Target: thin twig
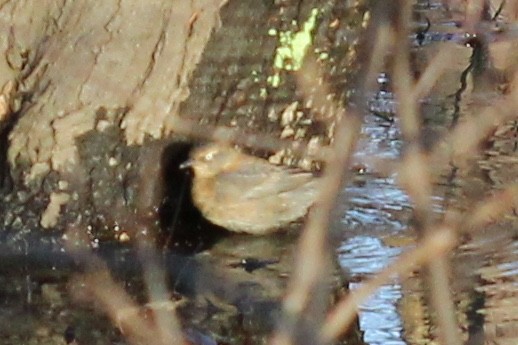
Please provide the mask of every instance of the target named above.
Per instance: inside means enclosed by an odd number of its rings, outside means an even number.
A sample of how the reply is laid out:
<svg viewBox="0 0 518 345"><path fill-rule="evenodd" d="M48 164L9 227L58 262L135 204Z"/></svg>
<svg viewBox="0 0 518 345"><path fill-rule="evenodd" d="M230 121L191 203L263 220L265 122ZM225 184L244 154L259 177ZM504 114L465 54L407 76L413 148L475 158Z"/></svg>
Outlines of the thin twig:
<svg viewBox="0 0 518 345"><path fill-rule="evenodd" d="M347 112L339 107L335 115L338 122L332 147L334 160L329 162L321 179L322 183L320 193L314 206L311 210L305 227L302 233L296 255L295 268L288 286L287 292L283 305L286 323L273 334L270 344L283 345L293 344L298 329L296 320L301 319L303 313L309 310L317 310L325 312L327 306L316 306L313 296L320 295L330 271L328 227L332 211L346 172L344 168L350 164L361 126L361 119L359 115L353 112ZM307 78L299 78L299 87L307 96L311 91ZM308 61L306 73L318 73L318 67L314 64ZM327 109L333 109L337 106L326 106ZM319 102L324 102L320 96ZM326 90L321 93L329 94Z"/></svg>
<svg viewBox="0 0 518 345"><path fill-rule="evenodd" d="M409 58L409 52L407 40L409 23L411 16L411 1L402 1L400 7L397 35L394 67L395 89L399 106L398 111L401 121L403 135L408 146L401 168L402 174L400 178L414 204L414 211L418 233L424 234L433 229L433 208L431 202L432 181L428 168L426 156L421 153L419 138L421 134L418 113L418 100L413 92L414 85ZM450 292L448 279L449 265L447 257L441 255L428 262L428 279L431 283L430 295L431 301L437 315L436 320L439 327L439 335L443 344L462 345L455 315L453 299ZM416 179L409 179L413 175L419 179L420 183L411 183Z"/></svg>
<svg viewBox="0 0 518 345"><path fill-rule="evenodd" d="M287 149L295 155L302 158L306 157L315 159L320 161L333 160L334 153L329 147L323 146L316 150L308 150L307 145L300 141L284 140L277 138L270 133L246 133L242 129L219 126L215 126L197 123L197 122L176 116L173 121L176 134L184 135L192 139L221 142L222 143L232 143L247 147L275 152L279 151L283 149Z"/></svg>
<svg viewBox="0 0 518 345"><path fill-rule="evenodd" d="M359 288L351 292L343 299L338 303L330 314L322 330L321 334L322 342L327 343L332 342L345 332L356 316L358 306L373 294L380 287L388 283L397 276L405 276L414 269L419 267L433 259L443 256L456 246L456 236L454 230L444 225L441 229L436 229L428 235L424 237L417 247L401 255L392 263L386 268L368 280Z"/></svg>

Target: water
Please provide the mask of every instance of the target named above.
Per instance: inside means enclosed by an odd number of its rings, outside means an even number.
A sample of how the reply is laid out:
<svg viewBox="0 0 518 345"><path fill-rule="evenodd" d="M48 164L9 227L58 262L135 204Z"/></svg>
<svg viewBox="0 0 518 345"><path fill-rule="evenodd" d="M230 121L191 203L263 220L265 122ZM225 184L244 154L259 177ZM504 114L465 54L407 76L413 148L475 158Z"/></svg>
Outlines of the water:
<svg viewBox="0 0 518 345"><path fill-rule="evenodd" d="M486 230L474 235L454 252L451 260L454 277L451 283L463 339L473 344L481 344L485 341L493 341L497 344L515 344L518 338L517 321L518 303L518 221L515 215L509 215L504 219L488 226ZM387 266L403 251L410 249L415 243L416 234L412 228L412 209L410 200L397 184L397 174L381 177L374 171L368 171L360 179L361 183L354 182L345 189L341 197L342 218L340 223L345 237L338 249L340 264L351 274L352 282L348 285L352 289L358 288L364 280ZM426 305L423 284L419 275L413 275L403 282L397 281L386 285L359 308L360 329L364 332L364 341L369 344L400 344L411 345L436 343L436 336L431 325L429 309ZM368 116L364 125L363 136L357 156L360 160L367 155L371 158L397 159L401 145L397 124L389 126ZM440 217L450 207L461 210L470 209L474 201L458 190L451 190L452 184L440 183L434 189L433 204L435 213ZM513 162L515 151L499 151L498 164L492 163L494 156L490 155L477 163L485 169L490 166L491 176L501 175L512 176L515 167L501 162ZM456 177L457 183L467 189L474 188L487 192L502 186L501 178L492 178L480 185L478 172L475 168L467 175ZM473 183L478 187L469 187Z"/></svg>
<svg viewBox="0 0 518 345"><path fill-rule="evenodd" d="M362 176L361 183L354 183L347 187L341 198L344 208L343 216L341 220L345 239L338 249L339 261L352 277L353 282L348 285L351 290L361 285L361 281L386 267L391 261L401 253L402 248L386 246L381 237L403 233L407 227L411 209L409 198L396 184L396 175L381 177L372 174L371 168L366 166L367 173ZM397 282L383 287L359 308L359 320L360 328L364 333L365 342L372 345L384 344L405 345L402 334L403 324L397 309L397 304L402 295L401 287ZM397 126L371 115L366 117L358 150L355 159L359 161L367 157L371 160L378 159L397 159L401 147L400 132Z"/></svg>
<svg viewBox="0 0 518 345"><path fill-rule="evenodd" d="M395 284L383 286L379 291L360 307L360 313L359 317L360 327L364 332L364 338L365 342L372 345L380 344L393 344L404 345L405 343L402 339L402 323L396 308L397 303L401 296L401 288L396 282ZM339 247L339 259L342 265L348 269L353 278L358 277L362 278L374 274L382 269L394 258L400 253L401 249L387 247L378 239L374 237L358 235L347 240ZM348 286L352 289L357 288L362 283L352 283Z"/></svg>

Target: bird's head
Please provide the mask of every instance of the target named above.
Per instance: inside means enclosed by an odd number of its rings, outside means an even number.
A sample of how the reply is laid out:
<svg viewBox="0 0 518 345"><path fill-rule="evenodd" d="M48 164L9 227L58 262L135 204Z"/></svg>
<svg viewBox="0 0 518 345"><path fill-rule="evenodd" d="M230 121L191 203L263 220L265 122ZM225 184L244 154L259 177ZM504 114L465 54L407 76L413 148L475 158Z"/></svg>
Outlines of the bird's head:
<svg viewBox="0 0 518 345"><path fill-rule="evenodd" d="M214 143L215 144L209 144L198 148L193 151L189 160L181 164L179 168L192 168L196 176L208 178L213 177L232 168L236 163L236 162L242 154L236 150L226 145Z"/></svg>

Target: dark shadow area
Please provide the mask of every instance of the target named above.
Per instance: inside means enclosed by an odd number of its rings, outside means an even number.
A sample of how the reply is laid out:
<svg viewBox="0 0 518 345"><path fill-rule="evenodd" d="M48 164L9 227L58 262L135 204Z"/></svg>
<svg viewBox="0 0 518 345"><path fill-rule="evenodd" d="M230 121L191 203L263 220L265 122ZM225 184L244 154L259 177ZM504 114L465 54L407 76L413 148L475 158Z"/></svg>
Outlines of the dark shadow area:
<svg viewBox="0 0 518 345"><path fill-rule="evenodd" d="M192 172L186 169L181 169L179 165L189 159L189 153L193 146L192 144L176 142L165 148L162 158L164 189L164 197L159 212L161 226L164 231L164 249L169 248L174 248L175 253L182 253L186 254L195 253L209 248L219 239L228 234L225 230L207 221L201 214L194 204L191 196L192 178Z"/></svg>
<svg viewBox="0 0 518 345"><path fill-rule="evenodd" d="M485 294L474 290L470 307L467 311L466 316L469 321L468 326L468 339L465 345L481 345L485 343L484 331L485 317L483 313L479 312L485 309ZM481 280L476 283L483 287L484 282Z"/></svg>
<svg viewBox="0 0 518 345"><path fill-rule="evenodd" d="M2 194L8 192L12 189L12 180L10 176L9 170L9 166L7 158L7 154L9 143L8 137L10 132L14 126L15 121L9 121L5 124L0 123L0 190ZM16 116L12 116L13 119L18 117Z"/></svg>

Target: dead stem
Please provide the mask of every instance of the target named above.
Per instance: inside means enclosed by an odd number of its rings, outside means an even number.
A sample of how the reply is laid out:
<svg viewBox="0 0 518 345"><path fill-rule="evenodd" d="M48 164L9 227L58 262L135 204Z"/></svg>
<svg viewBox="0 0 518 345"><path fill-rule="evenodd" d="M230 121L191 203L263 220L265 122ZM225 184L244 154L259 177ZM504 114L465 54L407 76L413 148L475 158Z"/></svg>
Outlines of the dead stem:
<svg viewBox="0 0 518 345"><path fill-rule="evenodd" d="M204 125L198 124L197 122L175 116L174 123L175 132L186 136L193 139L221 142L222 143L232 143L247 147L275 152L279 151L283 149L287 149L297 156L312 158L321 161L328 159L332 159L334 152L327 147L322 146L317 150L309 150L306 144L296 141L279 139L268 133L245 133L242 129L228 128L220 126Z"/></svg>
<svg viewBox="0 0 518 345"><path fill-rule="evenodd" d="M515 183L496 193L473 208L473 211L465 215L461 224L461 231L465 233L473 232L492 223L496 222L506 213L514 211L518 206L518 183Z"/></svg>
<svg viewBox="0 0 518 345"><path fill-rule="evenodd" d="M433 224L433 210L431 202L432 181L430 177L426 156L421 153L419 138L421 133L418 112L418 99L413 91L414 83L411 72L407 39L411 15L411 1L403 1L401 5L398 21L394 68L395 91L399 106L398 111L401 121L402 132L408 146L402 163L400 180L414 203L414 212L418 233L422 235L434 230ZM455 309L448 282L449 264L446 256L440 255L427 262L430 285L430 295L431 303L436 313L435 321L438 326L440 339L443 344L462 345L455 315ZM418 179L409 179L413 175ZM420 181L414 184L413 181Z"/></svg>
<svg viewBox="0 0 518 345"><path fill-rule="evenodd" d="M354 319L358 306L368 298L381 286L388 283L396 276L404 277L412 270L440 257L445 255L457 245L457 233L473 233L485 228L488 224L498 219L518 206L518 184L514 184L482 201L454 227L444 225L433 231L427 231L427 235L420 241L417 247L401 255L391 264L386 268L367 281L359 288L340 301L329 315L321 334L324 342L330 342L338 338L347 328ZM444 286L437 289L444 289Z"/></svg>
<svg viewBox="0 0 518 345"><path fill-rule="evenodd" d="M395 44L393 43L394 37L394 33L392 27L385 22L382 22L376 29L376 33L374 37L375 42L372 49L372 57L369 63L366 76L367 88L371 88L376 78L375 77L383 68L384 64L384 60L388 53L390 48Z"/></svg>
<svg viewBox="0 0 518 345"><path fill-rule="evenodd" d="M444 73L446 68L451 60L455 51L453 43L446 43L432 59L414 86L411 98L415 100L419 100L426 96L431 90Z"/></svg>
<svg viewBox="0 0 518 345"><path fill-rule="evenodd" d="M289 283L283 305L285 317L283 327L277 329L269 344L282 345L293 344L298 330L296 320L300 320L304 312L313 311L325 312L327 306L316 306L314 296L320 295L325 286L330 271L328 227L332 211L346 172L345 167L349 166L361 127L361 119L359 115L353 112L348 112L332 104L326 104L326 109L336 109L337 128L335 134L335 140L332 147L333 152L332 159L327 158L327 164L322 177L322 185L320 193L315 205L311 210L305 227L302 233L296 255L295 267ZM299 78L299 87L307 97L312 91L312 87L307 76L302 77L306 72L313 76L312 80L322 80L321 77L315 78L319 68L313 63L309 62ZM321 95L330 93L322 89L318 102L324 102L326 98ZM321 324L315 326L315 334Z"/></svg>
<svg viewBox="0 0 518 345"><path fill-rule="evenodd" d="M155 304L170 300L171 294L168 290L166 283L166 276L164 268L159 259L158 252L152 244L140 241L137 243L139 255L139 259L143 266L143 270L144 280L146 284L147 297L151 306ZM156 324L154 331L163 344L176 344L184 342L183 339L180 323L175 314L172 310L160 308L153 309Z"/></svg>
<svg viewBox="0 0 518 345"><path fill-rule="evenodd" d="M465 29L469 32L476 32L476 26L480 21L482 19L486 19L488 18L483 18L488 10L487 8L488 4L486 0L468 0L466 3L465 18L464 25Z"/></svg>
<svg viewBox="0 0 518 345"><path fill-rule="evenodd" d="M518 106L518 88L513 86L510 93L495 102L490 106L483 108L478 114L474 114L466 121L459 123L447 137L436 145L431 155L430 164L434 166L442 166L447 162L451 160L456 166L461 166L480 149L481 143L489 137L496 127L518 116L516 109ZM518 81L518 72L514 76L515 81L512 84L516 85Z"/></svg>
<svg viewBox="0 0 518 345"><path fill-rule="evenodd" d="M73 297L80 301L93 303L109 316L112 321L120 330L129 343L134 344L160 345L185 344L184 338L179 328L174 311L167 310L168 316L164 317L164 312L158 312L151 307L154 317L150 317L145 309L135 303L130 295L122 288L121 284L114 280L106 264L92 252L87 238L86 231L78 226L70 226L64 238L66 239L65 245L68 252L80 263L86 268L88 273L77 275L71 280L70 291ZM156 289L153 284L160 283L155 275L153 281L145 280L149 291ZM146 271L152 271L156 269L151 263L143 262ZM153 306L156 301L157 293L153 294L150 305Z"/></svg>
<svg viewBox="0 0 518 345"><path fill-rule="evenodd" d="M133 302L131 298L118 283L114 281L106 266L104 269L78 276L73 279L71 285L73 288L72 293L77 299L79 294L88 296L88 302L97 304L110 318L130 343L137 344L142 342L146 344L152 344L157 342L150 342L149 336L149 332L153 327L149 319L145 318L138 312L141 309ZM79 298L81 301L85 298Z"/></svg>
<svg viewBox="0 0 518 345"><path fill-rule="evenodd" d="M362 286L351 292L337 304L328 317L321 333L322 342L327 343L331 342L336 339L345 332L356 316L358 306L373 294L381 286L388 283L398 275L403 276L433 259L443 256L456 246L457 241L454 229L444 226L435 230L424 237L417 247L401 255L390 265L365 282Z"/></svg>

